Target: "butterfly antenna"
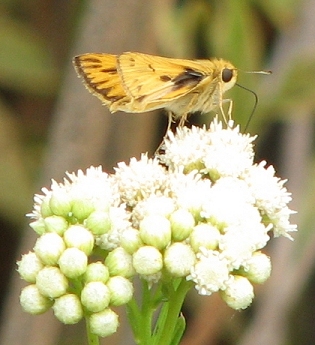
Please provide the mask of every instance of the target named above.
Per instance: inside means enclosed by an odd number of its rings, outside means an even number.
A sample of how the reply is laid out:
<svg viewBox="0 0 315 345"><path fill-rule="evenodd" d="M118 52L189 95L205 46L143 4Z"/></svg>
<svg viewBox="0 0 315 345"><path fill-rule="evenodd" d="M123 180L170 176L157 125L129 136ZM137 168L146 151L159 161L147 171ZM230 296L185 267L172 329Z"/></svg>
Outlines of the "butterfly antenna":
<svg viewBox="0 0 315 345"><path fill-rule="evenodd" d="M245 133L247 129L254 114L256 110L258 103L258 98L257 94L253 91L237 83L235 85L253 94L255 98L255 103L250 115L247 122L245 127L244 131Z"/></svg>
<svg viewBox="0 0 315 345"><path fill-rule="evenodd" d="M256 93L254 91L247 88L237 83L234 85L236 85L245 90L248 91L254 95L255 99L255 103L251 113L249 117L244 131L246 132L246 130L247 130L251 120L256 110L258 103L258 97ZM267 75L272 74L272 71L265 71L261 70L263 71L244 71L242 72L253 74L265 74Z"/></svg>
<svg viewBox="0 0 315 345"><path fill-rule="evenodd" d="M244 73L255 74L263 74L267 75L272 74L272 71L271 70L267 70L267 71L262 70L260 71L243 71Z"/></svg>

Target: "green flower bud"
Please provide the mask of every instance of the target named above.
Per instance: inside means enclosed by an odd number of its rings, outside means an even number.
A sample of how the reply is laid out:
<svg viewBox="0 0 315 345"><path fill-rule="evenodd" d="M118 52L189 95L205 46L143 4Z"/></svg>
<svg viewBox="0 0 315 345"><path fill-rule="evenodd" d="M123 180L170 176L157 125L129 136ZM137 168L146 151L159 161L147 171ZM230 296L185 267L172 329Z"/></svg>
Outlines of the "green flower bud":
<svg viewBox="0 0 315 345"><path fill-rule="evenodd" d="M221 291L221 296L223 300L227 303L227 305L236 310L245 309L251 304L254 297L254 292L253 287L247 278L240 276L235 276L229 283L227 287L224 291Z"/></svg>
<svg viewBox="0 0 315 345"><path fill-rule="evenodd" d="M220 233L218 229L210 224L202 223L195 226L190 236L190 242L191 246L196 253L200 250L200 247L203 247L207 249L213 250L217 248L220 237Z"/></svg>
<svg viewBox="0 0 315 345"><path fill-rule="evenodd" d="M36 285L40 293L46 297L55 298L59 297L65 294L67 290L68 286L68 281L61 271L56 267L45 267L37 274Z"/></svg>
<svg viewBox="0 0 315 345"><path fill-rule="evenodd" d="M123 248L130 254L132 254L142 246L143 246L143 243L140 237L140 232L135 229L132 228L125 230L122 234L120 239L121 243L120 243Z"/></svg>
<svg viewBox="0 0 315 345"><path fill-rule="evenodd" d="M150 275L154 274L158 272L162 269L163 265L163 259L162 255L159 251L159 250L154 247L150 246L146 246L139 248L138 251L133 254L133 264L135 271L141 275Z"/></svg>
<svg viewBox="0 0 315 345"><path fill-rule="evenodd" d="M108 269L103 263L99 262L94 262L96 263L92 263L87 266L86 271L84 275L84 279L85 283L87 283L93 281L99 281L105 283L108 281L109 277L109 271Z"/></svg>
<svg viewBox="0 0 315 345"><path fill-rule="evenodd" d="M95 207L93 201L89 198L84 198L82 195L82 198L79 198L72 200L72 212L73 216L80 220L83 220L89 217L91 213L95 210Z"/></svg>
<svg viewBox="0 0 315 345"><path fill-rule="evenodd" d="M165 266L172 276L179 277L184 277L188 275L190 271L196 260L195 254L189 245L182 243L174 243L166 249L164 255L164 260Z"/></svg>
<svg viewBox="0 0 315 345"><path fill-rule="evenodd" d="M100 211L94 211L94 212L90 214L88 218L86 219L85 226L95 235L102 235L108 232L111 228L111 220L108 212Z"/></svg>
<svg viewBox="0 0 315 345"><path fill-rule="evenodd" d="M71 278L77 278L81 276L86 271L88 259L85 253L77 248L67 248L60 257L59 262L60 269L63 274L65 274L66 277Z"/></svg>
<svg viewBox="0 0 315 345"><path fill-rule="evenodd" d="M54 232L61 236L62 236L68 227L68 223L65 218L58 216L54 215L52 216L46 217L44 220L44 222L46 229L47 232Z"/></svg>
<svg viewBox="0 0 315 345"><path fill-rule="evenodd" d="M36 281L36 277L38 273L43 267L43 265L41 261L36 255L34 252L29 252L29 253L22 256L21 261L17 261L18 268L17 270L21 277L26 281L30 283L35 283Z"/></svg>
<svg viewBox="0 0 315 345"><path fill-rule="evenodd" d="M49 216L53 215L53 213L50 207L50 196L46 196L41 202L40 207L40 212L43 218L45 218Z"/></svg>
<svg viewBox="0 0 315 345"><path fill-rule="evenodd" d="M65 295L60 297L56 299L54 304L52 308L53 308L54 312L55 315L58 320L65 324L75 324L79 322L82 318L83 316L83 311L80 300L78 296L74 294L67 294Z"/></svg>
<svg viewBox="0 0 315 345"><path fill-rule="evenodd" d="M170 243L171 239L171 225L168 219L163 216L159 215L149 215L144 218L140 223L139 230L140 228L140 236L143 242L148 245L153 246L160 250L165 248Z"/></svg>
<svg viewBox="0 0 315 345"><path fill-rule="evenodd" d="M100 282L88 282L90 283L86 284L81 293L81 301L84 306L91 312L98 312L104 310L109 304L111 296L110 295L110 291L109 289L104 283Z"/></svg>
<svg viewBox="0 0 315 345"><path fill-rule="evenodd" d="M110 294L111 295L110 302L111 305L118 306L126 304L131 300L134 291L132 283L127 279L123 277L119 276L114 276L116 277L111 277L107 283L107 287L109 288Z"/></svg>
<svg viewBox="0 0 315 345"><path fill-rule="evenodd" d="M68 229L64 234L64 240L68 248L69 247L74 247L79 249L88 255L92 254L94 243L94 238L90 231L88 230L84 227L80 225L73 225L68 228Z"/></svg>
<svg viewBox="0 0 315 345"><path fill-rule="evenodd" d="M92 333L100 337L106 337L111 335L116 332L119 325L118 319L118 315L113 311L108 308L100 312L92 314L89 318L89 324L91 333Z"/></svg>
<svg viewBox="0 0 315 345"><path fill-rule="evenodd" d="M271 263L270 258L266 255L260 252L255 252L252 257L248 260L246 262L246 270L240 270L241 274L242 275L249 279L252 283L256 283L261 284L265 282L270 276L271 272Z"/></svg>
<svg viewBox="0 0 315 345"><path fill-rule="evenodd" d="M171 223L172 237L175 241L182 241L186 239L190 234L195 224L195 221L193 215L188 211L184 209L179 209L172 213L169 219Z"/></svg>
<svg viewBox="0 0 315 345"><path fill-rule="evenodd" d="M46 265L53 265L57 264L60 256L66 248L63 239L56 233L46 233L37 239L34 247L34 251L39 259Z"/></svg>
<svg viewBox="0 0 315 345"><path fill-rule="evenodd" d="M41 219L34 221L29 224L32 229L39 235L41 235L45 233L46 232L46 228L45 224L44 219L41 218Z"/></svg>
<svg viewBox="0 0 315 345"><path fill-rule="evenodd" d="M68 216L72 209L72 200L70 195L64 190L61 189L53 191L49 202L49 206L51 210L54 215L62 216L66 218Z"/></svg>
<svg viewBox="0 0 315 345"><path fill-rule="evenodd" d="M114 276L119 275L128 278L134 275L135 273L134 269L132 265L132 256L126 252L123 248L119 247L109 253L105 261L105 265L109 268L110 276Z"/></svg>
<svg viewBox="0 0 315 345"><path fill-rule="evenodd" d="M52 300L48 298L43 296L39 291L36 285L29 285L26 287L22 289L20 296L20 302L23 309L28 313L35 315L41 314L45 312L52 306L53 302Z"/></svg>

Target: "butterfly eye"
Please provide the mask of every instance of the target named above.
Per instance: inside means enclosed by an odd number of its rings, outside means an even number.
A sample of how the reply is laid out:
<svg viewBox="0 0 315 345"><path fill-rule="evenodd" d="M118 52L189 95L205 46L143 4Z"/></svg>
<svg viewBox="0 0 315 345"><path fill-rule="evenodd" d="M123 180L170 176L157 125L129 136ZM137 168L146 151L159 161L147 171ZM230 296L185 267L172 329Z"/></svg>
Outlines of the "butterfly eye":
<svg viewBox="0 0 315 345"><path fill-rule="evenodd" d="M223 82L227 82L226 83L230 81L232 79L233 75L233 71L232 69L224 68L222 71L222 78Z"/></svg>

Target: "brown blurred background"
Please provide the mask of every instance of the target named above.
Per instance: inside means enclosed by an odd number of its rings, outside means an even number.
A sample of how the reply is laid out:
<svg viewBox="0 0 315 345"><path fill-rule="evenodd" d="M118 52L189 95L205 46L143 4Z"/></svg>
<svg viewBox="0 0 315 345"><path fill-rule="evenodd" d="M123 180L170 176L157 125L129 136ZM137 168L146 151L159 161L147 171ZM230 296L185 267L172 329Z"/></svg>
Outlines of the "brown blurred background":
<svg viewBox="0 0 315 345"><path fill-rule="evenodd" d="M1 314L0 345L48 345L85 344L84 324L64 327L57 323L51 313L35 317L22 312L18 300L20 290L23 285L15 271L15 261L34 246L35 237L24 215L32 210L32 197L44 186L49 186L51 177L60 182L66 172L101 164L110 173L117 162L140 156L141 152L153 153L161 140L165 131L167 119L163 112L140 114L110 114L97 98L90 95L76 76L70 60L74 55L90 52L120 53L124 51L138 51L171 57L192 58L223 57L242 70L273 69L273 74L268 76L239 73L238 83L258 93L259 104L249 128L249 133L260 135L256 141L257 162L264 159L275 166L279 176L289 179L287 187L293 194L292 208L299 211L294 220L300 229L293 242L283 238L272 240L269 249L274 269L271 278L264 286L255 286L256 298L249 310L238 312L228 309L217 296L201 297L192 291L183 310L189 324L182 345L302 345L315 344L315 283L314 274L315 250L314 211L315 207L314 135L315 86L315 0L131 0L0 0L0 222L1 232L0 251L1 269L0 292ZM234 100L233 117L244 128L254 104L254 98L250 93L236 87L228 94ZM104 340L104 344L134 344L122 310L119 334ZM190 117L190 124L209 123L213 115L194 116Z"/></svg>

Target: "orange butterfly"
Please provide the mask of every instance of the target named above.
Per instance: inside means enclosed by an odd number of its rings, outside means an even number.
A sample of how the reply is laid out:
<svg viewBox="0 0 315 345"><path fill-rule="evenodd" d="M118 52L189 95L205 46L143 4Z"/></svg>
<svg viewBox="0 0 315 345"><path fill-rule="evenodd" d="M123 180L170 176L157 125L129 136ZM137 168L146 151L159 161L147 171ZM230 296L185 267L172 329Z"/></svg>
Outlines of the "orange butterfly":
<svg viewBox="0 0 315 345"><path fill-rule="evenodd" d="M161 108L165 108L170 113L170 119L180 119L180 125L183 125L189 113L200 111L205 113L220 107L223 116L222 102L230 102L229 113L230 117L232 101L227 99L223 100L223 93L233 87L237 79L237 69L229 62L222 59L189 60L181 59L174 59L134 52L127 52L120 55L97 53L89 53L74 57L73 62L78 75L83 78L85 86L107 106L111 112L121 111L133 113L139 113Z"/></svg>

